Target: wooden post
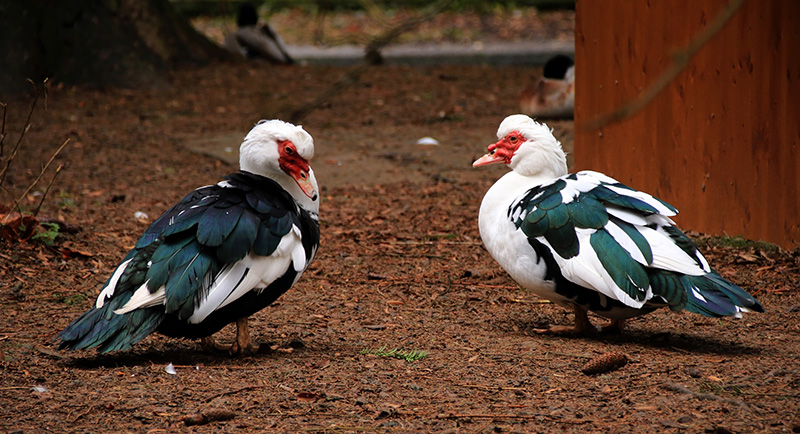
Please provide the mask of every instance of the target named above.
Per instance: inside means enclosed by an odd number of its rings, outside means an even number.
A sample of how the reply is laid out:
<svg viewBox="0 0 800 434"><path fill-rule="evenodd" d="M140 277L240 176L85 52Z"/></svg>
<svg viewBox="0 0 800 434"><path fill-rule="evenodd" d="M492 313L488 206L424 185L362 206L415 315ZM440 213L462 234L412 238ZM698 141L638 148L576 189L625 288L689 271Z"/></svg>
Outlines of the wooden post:
<svg viewBox="0 0 800 434"><path fill-rule="evenodd" d="M789 0L747 0L730 20L689 62L686 68L639 113L595 130L583 128L588 122L638 97L673 61L673 54L680 51L717 16L730 0L687 0L651 1L608 0L576 2L576 55L575 154L576 168L599 170L635 188L647 191L676 206L682 212L675 220L681 228L712 234L741 235L749 239L769 241L788 249L800 248L800 65L800 2Z"/></svg>

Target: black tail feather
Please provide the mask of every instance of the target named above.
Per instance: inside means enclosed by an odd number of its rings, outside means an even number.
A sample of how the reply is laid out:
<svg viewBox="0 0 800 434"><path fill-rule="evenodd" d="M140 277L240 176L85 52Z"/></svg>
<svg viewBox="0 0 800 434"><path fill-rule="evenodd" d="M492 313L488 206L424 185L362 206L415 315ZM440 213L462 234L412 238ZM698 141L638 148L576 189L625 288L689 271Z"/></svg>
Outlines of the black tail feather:
<svg viewBox="0 0 800 434"><path fill-rule="evenodd" d="M714 270L702 276L683 276L682 280L689 289L686 310L711 317L732 316L737 316L744 310L759 312L764 312L763 306L751 295L736 285L723 278Z"/></svg>
<svg viewBox="0 0 800 434"><path fill-rule="evenodd" d="M113 303L109 303L101 308L93 308L83 314L57 335L56 339L60 340L58 348L72 350L97 348L102 353L119 350L127 350L158 328L163 319L163 307L158 306L144 309L137 309L131 312L120 315L114 313Z"/></svg>

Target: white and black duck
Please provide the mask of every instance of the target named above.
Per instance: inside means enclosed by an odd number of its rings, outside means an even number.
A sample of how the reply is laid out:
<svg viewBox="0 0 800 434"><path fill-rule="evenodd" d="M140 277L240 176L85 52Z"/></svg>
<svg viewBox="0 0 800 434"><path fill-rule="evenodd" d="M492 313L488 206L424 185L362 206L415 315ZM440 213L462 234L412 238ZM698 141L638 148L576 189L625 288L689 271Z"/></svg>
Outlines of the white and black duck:
<svg viewBox="0 0 800 434"><path fill-rule="evenodd" d="M685 310L711 317L740 316L742 312L754 311L763 312L762 306L749 294L714 271L689 238L675 226L670 217L678 213L672 206L648 194L632 189L605 175L591 171L568 174L565 154L549 128L524 115L512 115L502 122L497 133L498 141L488 147L488 153L473 163L475 167L498 163L506 164L511 170L489 189L482 201L479 217L480 234L487 249L499 264L523 287L546 299L575 311L575 327L551 327L550 331L589 334L598 332L586 316L588 310L612 321L605 329L621 330L624 320L663 307L676 311Z"/></svg>
<svg viewBox="0 0 800 434"><path fill-rule="evenodd" d="M184 338L206 338L205 344L214 343L210 336L232 322L237 324L236 340L228 350L234 354L245 352L250 345L248 317L271 304L297 281L313 259L319 244L319 198L317 182L308 162L314 154L313 138L303 128L278 120L260 121L248 134L240 146L240 170L214 185L199 188L189 194L150 225L104 285L93 307L65 328L58 336L61 349L96 349L102 353L128 349L153 332Z"/></svg>

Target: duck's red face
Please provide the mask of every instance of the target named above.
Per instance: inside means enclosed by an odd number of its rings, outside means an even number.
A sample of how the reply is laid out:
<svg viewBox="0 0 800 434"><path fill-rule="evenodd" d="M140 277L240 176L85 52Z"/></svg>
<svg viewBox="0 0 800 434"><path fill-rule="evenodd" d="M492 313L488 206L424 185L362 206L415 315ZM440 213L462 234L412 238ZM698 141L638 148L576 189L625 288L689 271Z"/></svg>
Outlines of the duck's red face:
<svg viewBox="0 0 800 434"><path fill-rule="evenodd" d="M310 179L310 167L308 161L298 154L296 147L290 140L278 141L279 153L279 164L282 170L295 180L295 181L304 193L313 200L316 200L317 193Z"/></svg>
<svg viewBox="0 0 800 434"><path fill-rule="evenodd" d="M513 131L495 143L488 146L488 153L474 162L472 167L476 167L501 163L510 164L511 159L519 147L524 141L522 134L517 131Z"/></svg>

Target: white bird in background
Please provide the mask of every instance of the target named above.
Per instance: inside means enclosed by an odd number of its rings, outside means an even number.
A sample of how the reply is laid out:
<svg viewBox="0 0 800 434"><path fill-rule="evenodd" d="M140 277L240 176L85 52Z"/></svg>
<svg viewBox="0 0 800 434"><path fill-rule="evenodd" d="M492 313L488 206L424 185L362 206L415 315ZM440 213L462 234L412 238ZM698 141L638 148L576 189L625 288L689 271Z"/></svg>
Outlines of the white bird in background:
<svg viewBox="0 0 800 434"><path fill-rule="evenodd" d="M237 17L237 31L226 36L224 44L228 50L241 55L249 59L259 59L280 64L290 64L294 63L286 48L282 39L268 23L258 27L258 16L256 8L252 4L246 3L240 7Z"/></svg>
<svg viewBox="0 0 800 434"><path fill-rule="evenodd" d="M572 118L574 109L575 78L574 73L574 62L571 57L564 55L557 55L550 59L545 65L542 78L522 91L520 98L520 109L522 113L535 117L550 118Z"/></svg>
<svg viewBox="0 0 800 434"><path fill-rule="evenodd" d="M171 337L203 338L206 345L214 345L210 336L232 322L237 324L236 340L228 350L235 355L245 352L250 345L247 318L272 303L296 282L315 256L319 243L319 194L315 176L307 161L314 155L313 138L300 127L278 120L260 121L244 139L240 149L240 170L216 184L200 188L187 195L148 227L137 243L105 283L93 307L66 327L57 337L61 342L59 348L76 349L96 348L102 353L128 349L151 333L156 331Z"/></svg>
<svg viewBox="0 0 800 434"><path fill-rule="evenodd" d="M587 310L612 320L605 329L620 331L625 319L648 313L660 307L668 307L673 311L686 310L711 317L736 316L749 311L763 312L762 306L749 294L714 271L689 238L675 226L671 219L677 212L672 206L648 194L632 189L605 175L590 170L568 175L565 154L549 128L524 115L511 115L500 124L497 134L498 141L488 147L488 153L473 163L474 167L503 163L512 170L497 181L484 196L479 212L479 229L484 244L496 261L523 287L546 299L575 312L575 327L550 327L553 332L593 334L598 330L588 321Z"/></svg>

